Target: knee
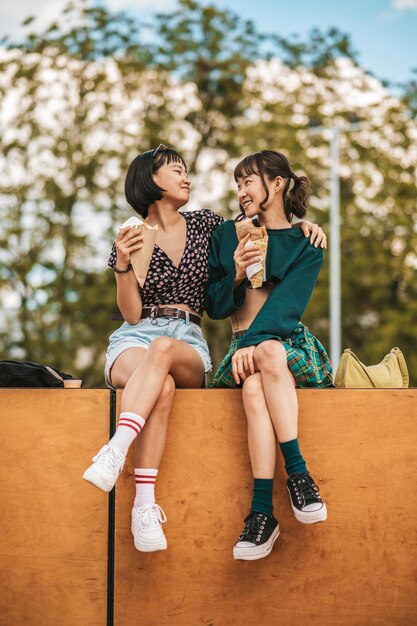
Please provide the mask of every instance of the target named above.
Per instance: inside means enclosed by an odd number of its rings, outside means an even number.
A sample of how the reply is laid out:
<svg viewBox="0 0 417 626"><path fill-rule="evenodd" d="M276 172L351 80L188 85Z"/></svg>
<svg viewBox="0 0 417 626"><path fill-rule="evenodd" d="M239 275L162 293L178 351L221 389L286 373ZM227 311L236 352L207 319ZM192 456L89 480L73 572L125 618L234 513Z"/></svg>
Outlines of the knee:
<svg viewBox="0 0 417 626"><path fill-rule="evenodd" d="M286 372L287 366L287 360L285 348L278 340L268 340L258 345L255 351L255 360L261 372L278 376L283 372Z"/></svg>
<svg viewBox="0 0 417 626"><path fill-rule="evenodd" d="M249 405L255 404L258 400L261 393L263 393L263 389L261 375L258 371L257 373L251 375L244 381L242 389L242 395L245 405Z"/></svg>
<svg viewBox="0 0 417 626"><path fill-rule="evenodd" d="M149 348L149 356L154 358L160 361L169 360L174 346L174 340L168 337L156 337L152 342Z"/></svg>

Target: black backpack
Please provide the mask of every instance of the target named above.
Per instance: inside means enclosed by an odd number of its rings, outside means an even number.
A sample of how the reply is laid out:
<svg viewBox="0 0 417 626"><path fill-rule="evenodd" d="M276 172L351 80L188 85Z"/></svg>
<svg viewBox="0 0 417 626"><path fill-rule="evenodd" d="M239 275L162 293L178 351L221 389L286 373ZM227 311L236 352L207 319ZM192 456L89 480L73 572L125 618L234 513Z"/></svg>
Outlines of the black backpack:
<svg viewBox="0 0 417 626"><path fill-rule="evenodd" d="M64 387L63 380L73 378L72 376L52 367L36 363L23 361L4 360L0 362L0 388L4 388L23 387L27 388L38 387Z"/></svg>

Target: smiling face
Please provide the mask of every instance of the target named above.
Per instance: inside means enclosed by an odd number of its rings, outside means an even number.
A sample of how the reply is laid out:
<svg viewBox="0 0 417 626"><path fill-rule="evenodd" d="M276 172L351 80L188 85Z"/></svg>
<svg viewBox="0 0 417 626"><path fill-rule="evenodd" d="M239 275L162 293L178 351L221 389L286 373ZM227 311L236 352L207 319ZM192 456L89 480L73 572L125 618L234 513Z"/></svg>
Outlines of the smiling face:
<svg viewBox="0 0 417 626"><path fill-rule="evenodd" d="M237 185L238 191L237 195L239 203L247 217L251 218L257 215L262 209L266 211L276 197L276 180L270 180L265 177L266 192L259 175L255 173L251 173L246 175L245 174L237 179ZM267 195L269 196L265 203L265 199Z"/></svg>
<svg viewBox="0 0 417 626"><path fill-rule="evenodd" d="M163 195L163 200L168 201L178 209L185 205L189 201L191 182L184 165L181 161L172 161L169 163L164 163L153 176L154 181L160 188L164 190Z"/></svg>

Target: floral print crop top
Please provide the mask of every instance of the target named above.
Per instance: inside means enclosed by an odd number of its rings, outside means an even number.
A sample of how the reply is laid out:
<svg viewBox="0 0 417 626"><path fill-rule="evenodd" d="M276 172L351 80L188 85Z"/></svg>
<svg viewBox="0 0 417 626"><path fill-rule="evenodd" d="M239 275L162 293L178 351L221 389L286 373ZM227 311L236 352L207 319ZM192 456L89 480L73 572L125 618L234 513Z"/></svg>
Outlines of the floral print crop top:
<svg viewBox="0 0 417 626"><path fill-rule="evenodd" d="M204 306L204 292L208 277L208 258L211 236L218 225L224 221L223 217L207 209L195 210L197 211L180 212L186 221L186 241L183 255L178 268L160 247L155 244L149 268L143 289L138 285L143 305L148 307L159 304L178 303L185 304L193 310L202 315ZM114 268L116 264L116 248L114 244L108 262L109 267Z"/></svg>

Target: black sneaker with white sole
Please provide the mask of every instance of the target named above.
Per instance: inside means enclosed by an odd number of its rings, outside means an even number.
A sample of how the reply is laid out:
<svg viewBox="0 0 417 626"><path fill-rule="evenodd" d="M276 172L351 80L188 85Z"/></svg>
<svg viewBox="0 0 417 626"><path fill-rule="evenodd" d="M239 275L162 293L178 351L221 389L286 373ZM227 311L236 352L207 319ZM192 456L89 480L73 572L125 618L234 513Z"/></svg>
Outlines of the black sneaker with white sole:
<svg viewBox="0 0 417 626"><path fill-rule="evenodd" d="M236 544L233 549L233 556L235 560L256 560L267 556L272 550L274 542L278 538L280 530L278 522L272 515L268 515L254 511L251 511L245 519L245 526Z"/></svg>
<svg viewBox="0 0 417 626"><path fill-rule="evenodd" d="M291 504L293 512L297 520L306 524L311 524L327 520L327 509L325 504L320 497L319 490L309 472L304 473L299 473L291 474L287 481L287 487L290 497Z"/></svg>

